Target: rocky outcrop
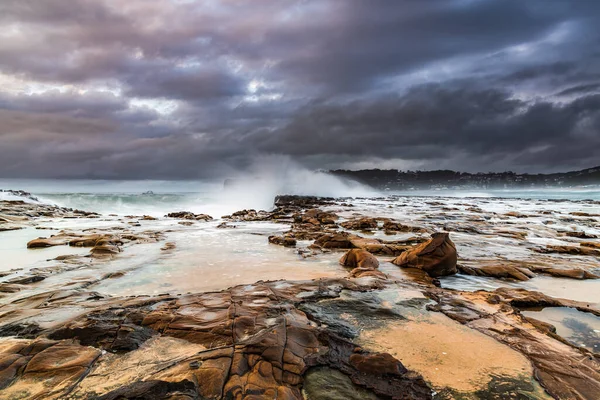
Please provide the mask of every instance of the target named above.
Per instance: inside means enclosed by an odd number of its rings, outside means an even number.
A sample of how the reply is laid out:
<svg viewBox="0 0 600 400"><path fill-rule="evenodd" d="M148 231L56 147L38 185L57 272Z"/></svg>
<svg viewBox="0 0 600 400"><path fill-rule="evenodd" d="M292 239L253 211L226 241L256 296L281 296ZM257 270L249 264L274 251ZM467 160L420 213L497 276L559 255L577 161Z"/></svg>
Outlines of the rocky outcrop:
<svg viewBox="0 0 600 400"><path fill-rule="evenodd" d="M536 276L528 269L523 267L519 267L508 265L491 265L472 267L461 265L457 265L457 268L460 273L467 275L484 276L498 278L506 278L521 281L526 281Z"/></svg>
<svg viewBox="0 0 600 400"><path fill-rule="evenodd" d="M32 240L27 243L27 248L42 248L56 246L64 245L68 244L71 238L67 236L52 236L48 238L44 237L37 238Z"/></svg>
<svg viewBox="0 0 600 400"><path fill-rule="evenodd" d="M504 265L479 265L477 266L457 265L457 268L460 273L467 275L484 276L502 279L512 279L520 281L526 281L534 277L538 274L548 275L556 277L576 279L598 279L600 276L580 268L556 268L539 265L514 265L506 264Z"/></svg>
<svg viewBox="0 0 600 400"><path fill-rule="evenodd" d="M326 197L307 196L291 195L280 195L275 197L274 204L277 207L286 207L309 208L313 208L319 206L333 204L335 200L334 198Z"/></svg>
<svg viewBox="0 0 600 400"><path fill-rule="evenodd" d="M269 236L268 241L272 244L281 245L287 247L295 247L297 242L295 238L292 237L287 235L282 236L272 235L274 236Z"/></svg>
<svg viewBox="0 0 600 400"><path fill-rule="evenodd" d="M534 248L534 251L541 253L552 253L573 255L590 256L600 256L600 250L591 247L585 246L579 246L557 245L547 245L546 247L542 247Z"/></svg>
<svg viewBox="0 0 600 400"><path fill-rule="evenodd" d="M600 250L600 242L583 242L579 244L581 245L579 246L585 247L592 248Z"/></svg>
<svg viewBox="0 0 600 400"><path fill-rule="evenodd" d="M375 218L367 217L362 217L362 218L346 221L340 224L346 229L365 231L369 231L378 228L378 223Z"/></svg>
<svg viewBox="0 0 600 400"><path fill-rule="evenodd" d="M185 211L181 211L179 212L173 212L166 215L165 217L183 219L187 220L204 221L210 221L214 219L209 215L205 214L196 214L191 212Z"/></svg>
<svg viewBox="0 0 600 400"><path fill-rule="evenodd" d="M599 313L585 304L564 300L551 298L538 292L531 292L521 289L503 288L491 293L482 291L473 293L454 293L431 289L428 295L438 303L429 309L441 312L467 326L490 336L525 355L533 364L536 376L542 385L555 399L595 399L600 391L600 365L598 358L575 347L555 339L547 326L532 325L520 315L517 308L531 306L535 307L552 306L573 307L583 311Z"/></svg>
<svg viewBox="0 0 600 400"><path fill-rule="evenodd" d="M451 240L448 233L434 233L430 240L402 253L391 262L394 264L403 267L409 267L421 269L432 277L436 277L454 274L457 272L456 264L457 262L457 254L455 246Z"/></svg>
<svg viewBox="0 0 600 400"><path fill-rule="evenodd" d="M335 225L339 217L335 213L323 211L315 208L313 209L309 209L302 213L297 213L293 215L294 222L299 223L316 225Z"/></svg>
<svg viewBox="0 0 600 400"><path fill-rule="evenodd" d="M362 286L346 279L324 280L302 282L273 282L239 286L220 292L187 295L175 298L164 297L101 300L98 309L44 333L51 339L22 340L11 339L8 345L0 344L0 381L8 399L31 396L48 399L71 398L127 399L138 398L172 398L241 399L268 398L303 399L301 390L306 372L318 366L333 368L348 377L356 385L378 396L397 399L432 399L431 391L422 378L389 354L370 352L335 334L318 321L312 321L297 307L308 304L320 309L319 301L339 297L342 291L359 294L378 286ZM36 382L52 382L52 385L41 385Z"/></svg>
<svg viewBox="0 0 600 400"><path fill-rule="evenodd" d="M315 244L322 248L329 249L348 249L355 248L351 241L353 236L346 232L341 232L337 233L325 234L321 235L315 240Z"/></svg>
<svg viewBox="0 0 600 400"><path fill-rule="evenodd" d="M405 233L426 233L427 231L425 228L413 226L405 225L395 221L391 220L385 220L382 227L386 234Z"/></svg>

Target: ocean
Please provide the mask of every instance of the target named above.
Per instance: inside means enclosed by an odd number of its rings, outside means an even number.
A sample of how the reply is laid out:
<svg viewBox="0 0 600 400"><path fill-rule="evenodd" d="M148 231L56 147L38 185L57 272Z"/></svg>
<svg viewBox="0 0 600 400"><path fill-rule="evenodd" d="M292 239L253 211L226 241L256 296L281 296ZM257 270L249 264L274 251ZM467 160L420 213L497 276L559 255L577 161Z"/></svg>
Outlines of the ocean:
<svg viewBox="0 0 600 400"><path fill-rule="evenodd" d="M398 191L380 191L352 182L344 181L338 178L318 173L305 173L292 179L256 179L240 180L226 187L222 180L216 181L108 180L66 180L0 179L0 189L23 190L31 193L41 202L106 214L161 216L168 212L185 210L200 213L207 213L218 217L239 210L252 208L268 210L272 208L275 196L279 194L291 194L336 197L372 198L392 196L453 198L493 198L545 200L565 200L578 201L587 200L600 201L600 186L571 188L493 189L473 189L455 190L451 189ZM8 196L0 193L0 198Z"/></svg>

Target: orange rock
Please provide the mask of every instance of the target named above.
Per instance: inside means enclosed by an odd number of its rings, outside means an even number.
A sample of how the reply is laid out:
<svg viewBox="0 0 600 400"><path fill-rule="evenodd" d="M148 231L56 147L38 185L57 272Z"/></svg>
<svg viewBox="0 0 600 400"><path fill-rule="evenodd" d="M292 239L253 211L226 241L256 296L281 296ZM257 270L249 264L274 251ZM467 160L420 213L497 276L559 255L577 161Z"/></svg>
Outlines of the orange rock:
<svg viewBox="0 0 600 400"><path fill-rule="evenodd" d="M429 241L423 243L403 253L391 262L402 267L409 267L421 269L428 273L430 276L435 277L455 274L457 271L456 265L457 261L457 254L455 246L449 237L449 233L434 233Z"/></svg>
<svg viewBox="0 0 600 400"><path fill-rule="evenodd" d="M371 269L377 269L379 266L379 262L376 257L367 251L362 249L351 249L344 254L339 261L340 264L346 267L352 268Z"/></svg>

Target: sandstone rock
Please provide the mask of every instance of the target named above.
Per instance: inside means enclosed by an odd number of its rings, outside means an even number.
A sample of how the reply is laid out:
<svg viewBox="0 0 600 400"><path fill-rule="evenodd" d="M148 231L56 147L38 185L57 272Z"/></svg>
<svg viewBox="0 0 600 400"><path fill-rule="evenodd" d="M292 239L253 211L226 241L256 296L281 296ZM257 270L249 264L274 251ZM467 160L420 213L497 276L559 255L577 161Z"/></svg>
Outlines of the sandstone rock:
<svg viewBox="0 0 600 400"><path fill-rule="evenodd" d="M69 237L61 236L51 236L50 238L46 238L42 237L32 240L27 243L27 248L40 248L56 246L65 245L69 243L70 239Z"/></svg>
<svg viewBox="0 0 600 400"><path fill-rule="evenodd" d="M368 231L373 229L377 229L378 223L376 219L368 217L363 217L363 218L342 222L341 226L347 229L354 230Z"/></svg>
<svg viewBox="0 0 600 400"><path fill-rule="evenodd" d="M323 248L330 249L336 248L337 249L347 249L354 248L354 246L351 242L351 235L346 232L342 232L338 233L330 234L325 234L320 236L315 240L315 244Z"/></svg>
<svg viewBox="0 0 600 400"><path fill-rule="evenodd" d="M583 239L593 239L597 238L597 236L592 234L589 234L583 231L566 231L565 234L566 236L578 238Z"/></svg>
<svg viewBox="0 0 600 400"><path fill-rule="evenodd" d="M547 245L546 247L536 248L533 250L540 253L554 253L574 255L591 256L600 256L600 250L593 248L585 246L579 246L557 245Z"/></svg>
<svg viewBox="0 0 600 400"><path fill-rule="evenodd" d="M190 220L194 220L199 221L199 220L206 221L210 221L214 219L209 215L205 214L195 214L191 212L187 211L181 211L179 212L175 212L167 214L166 217Z"/></svg>
<svg viewBox="0 0 600 400"><path fill-rule="evenodd" d="M378 259L366 250L358 249L352 249L347 252L340 258L339 262L342 266L351 268L372 269L376 269L379 267L379 263Z"/></svg>
<svg viewBox="0 0 600 400"><path fill-rule="evenodd" d="M297 242L295 238L285 235L287 236L280 236L272 235L274 236L269 236L268 241L273 244L280 245L287 247L295 247Z"/></svg>
<svg viewBox="0 0 600 400"><path fill-rule="evenodd" d="M101 240L109 239L113 238L113 240L118 241L118 239L114 238L110 235L94 234L96 235L88 235L72 239L67 243L71 246L82 247L93 247Z"/></svg>
<svg viewBox="0 0 600 400"><path fill-rule="evenodd" d="M312 208L316 206L332 204L335 199L328 197L305 196L291 195L280 195L275 197L274 204L278 207L291 206L303 208Z"/></svg>
<svg viewBox="0 0 600 400"><path fill-rule="evenodd" d="M376 282L362 285L348 279L323 279L315 281L295 282L269 282L238 286L224 291L171 297L145 297L128 299L106 299L106 305L44 333L53 340L37 341L21 340L18 346L0 347L0 366L0 384L6 381L8 398L24 398L25 392L40 398L152 399L156 398L205 399L303 399L301 390L306 372L313 367L325 366L341 372L364 390L382 398L415 399L432 399L431 391L420 376L406 369L399 360L387 354L369 352L329 331L326 326L310 321L305 313L296 308L300 304L314 304L318 308L319 301L339 297L342 292L361 294L379 286ZM391 317L398 317L391 311L373 303L374 312ZM44 384L32 385L32 378ZM115 353L100 353L101 348Z"/></svg>
<svg viewBox="0 0 600 400"><path fill-rule="evenodd" d="M491 337L522 353L532 362L536 377L551 396L558 399L595 399L600 391L600 364L595 356L585 355L580 349L557 340L548 334L549 326L539 331L532 326L522 325L525 320L514 307L570 306L588 312L593 311L584 304L551 298L538 292L531 292L521 289L500 288L493 293L477 292L460 296L454 293L436 290L428 295L440 304L435 309L458 321Z"/></svg>
<svg viewBox="0 0 600 400"><path fill-rule="evenodd" d="M387 275L379 270L370 268L362 268L358 267L353 269L350 273L350 277L354 278L373 277L381 279L387 279Z"/></svg>
<svg viewBox="0 0 600 400"><path fill-rule="evenodd" d="M428 273L430 276L435 277L449 275L456 273L457 254L455 246L451 240L448 233L434 233L430 240L415 247L403 253L391 262L402 267L411 267L421 269Z"/></svg>
<svg viewBox="0 0 600 400"><path fill-rule="evenodd" d="M166 242L162 248L161 246L161 251L167 251L172 250L176 248L176 244L173 242Z"/></svg>
<svg viewBox="0 0 600 400"><path fill-rule="evenodd" d="M600 278L599 276L583 269L577 268L559 268L536 266L529 266L530 270L534 272L557 277L561 277L575 279L596 279Z"/></svg>
<svg viewBox="0 0 600 400"><path fill-rule="evenodd" d="M118 254L121 250L119 246L119 242L113 240L109 238L104 238L99 240L98 240L94 246L90 251L93 257L104 257L113 255Z"/></svg>
<svg viewBox="0 0 600 400"><path fill-rule="evenodd" d="M425 233L428 231L424 228L406 225L401 224L401 223L390 220L385 220L382 227L386 234L392 234L400 232L401 233Z"/></svg>
<svg viewBox="0 0 600 400"><path fill-rule="evenodd" d="M530 270L526 268L507 265L493 265L474 267L470 267L459 265L457 267L460 272L467 275L484 276L499 278L507 278L522 281L526 281L536 276Z"/></svg>
<svg viewBox="0 0 600 400"><path fill-rule="evenodd" d="M580 242L580 246L592 248L599 249L600 251L600 242L582 242L581 244Z"/></svg>

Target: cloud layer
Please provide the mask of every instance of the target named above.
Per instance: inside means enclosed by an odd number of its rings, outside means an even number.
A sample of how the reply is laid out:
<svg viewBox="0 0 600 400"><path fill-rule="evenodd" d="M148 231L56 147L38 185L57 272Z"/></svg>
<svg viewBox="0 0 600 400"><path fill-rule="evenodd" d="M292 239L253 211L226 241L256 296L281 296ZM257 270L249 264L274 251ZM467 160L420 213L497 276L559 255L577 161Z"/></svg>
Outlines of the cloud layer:
<svg viewBox="0 0 600 400"><path fill-rule="evenodd" d="M468 171L508 170L523 171L551 171L589 167L600 163L600 7L599 1L441 0L421 1L301 0L271 1L109 0L3 0L0 5L0 177L140 178L185 179L221 177L249 167L257 160L283 155L312 168L449 168Z"/></svg>

